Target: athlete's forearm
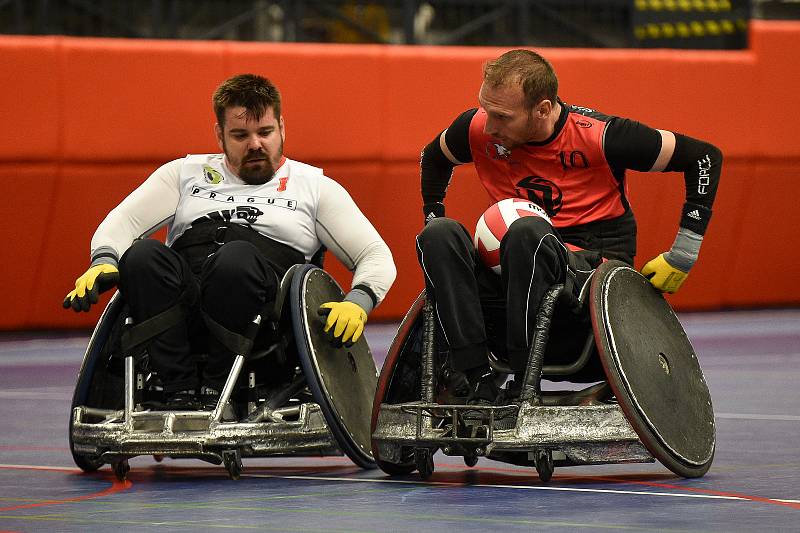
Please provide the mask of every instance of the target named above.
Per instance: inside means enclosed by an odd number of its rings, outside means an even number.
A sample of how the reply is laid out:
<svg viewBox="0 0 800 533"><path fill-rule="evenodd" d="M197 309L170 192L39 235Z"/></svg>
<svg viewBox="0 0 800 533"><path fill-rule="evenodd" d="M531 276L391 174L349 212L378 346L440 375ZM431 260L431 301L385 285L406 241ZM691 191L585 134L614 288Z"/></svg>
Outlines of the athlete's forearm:
<svg viewBox="0 0 800 533"><path fill-rule="evenodd" d="M711 217L713 204L721 175L723 156L720 150L712 144L676 133L675 150L664 171L683 171L686 191L685 203L683 207L680 222L680 226L700 235L704 235Z"/></svg>
<svg viewBox="0 0 800 533"><path fill-rule="evenodd" d="M425 205L444 201L446 190L451 180L455 164L449 160L443 151L440 145L440 134L423 149L420 160L421 188L423 202Z"/></svg>
<svg viewBox="0 0 800 533"><path fill-rule="evenodd" d="M177 207L179 196L178 182L182 160L177 160L166 164L159 168L145 181L108 214L98 227L91 241L91 257L92 265L104 263L116 265L119 259L136 238L149 234L169 221L174 215Z"/></svg>
<svg viewBox="0 0 800 533"><path fill-rule="evenodd" d="M351 290L345 298L359 304L368 313L382 301L396 277L396 269L390 250L371 223L363 214L343 187L329 178L320 181L320 201L317 214L316 231L319 239L348 269L354 272Z"/></svg>

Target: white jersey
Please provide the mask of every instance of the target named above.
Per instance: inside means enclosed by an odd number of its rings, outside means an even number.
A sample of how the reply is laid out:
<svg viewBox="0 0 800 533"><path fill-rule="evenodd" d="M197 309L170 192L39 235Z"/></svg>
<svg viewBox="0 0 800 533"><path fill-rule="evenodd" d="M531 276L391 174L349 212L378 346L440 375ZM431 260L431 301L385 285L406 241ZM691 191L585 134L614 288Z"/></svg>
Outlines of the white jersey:
<svg viewBox="0 0 800 533"><path fill-rule="evenodd" d="M323 244L348 268L354 271L353 284L368 286L380 303L397 275L391 254L385 243L342 186L323 174L321 169L285 158L272 179L262 185L249 185L227 169L223 154L188 155L163 165L114 209L99 226L92 240L91 249L93 264L117 261L137 237L151 233L163 225L168 224L167 244L170 245L195 223L213 220L246 224L260 233L300 251L308 261Z"/></svg>
<svg viewBox="0 0 800 533"><path fill-rule="evenodd" d="M196 223L211 220L241 223L249 226L260 233L300 251L308 261L322 244L316 233L316 217L320 194L320 182L330 179L324 176L321 169L289 160L278 169L273 179L262 185L243 185L232 181L224 163L222 154L186 156L181 166L179 181L180 200L167 237L167 244L171 245L188 229Z"/></svg>

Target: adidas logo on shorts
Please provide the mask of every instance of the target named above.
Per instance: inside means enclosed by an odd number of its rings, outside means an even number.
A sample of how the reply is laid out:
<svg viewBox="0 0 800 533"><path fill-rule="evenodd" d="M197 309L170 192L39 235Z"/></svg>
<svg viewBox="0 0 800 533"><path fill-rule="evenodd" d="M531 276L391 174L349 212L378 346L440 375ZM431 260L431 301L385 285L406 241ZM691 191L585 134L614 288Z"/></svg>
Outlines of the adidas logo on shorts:
<svg viewBox="0 0 800 533"><path fill-rule="evenodd" d="M701 218L700 214L698 210L694 210L688 213L687 212L687 216L696 220L701 220Z"/></svg>

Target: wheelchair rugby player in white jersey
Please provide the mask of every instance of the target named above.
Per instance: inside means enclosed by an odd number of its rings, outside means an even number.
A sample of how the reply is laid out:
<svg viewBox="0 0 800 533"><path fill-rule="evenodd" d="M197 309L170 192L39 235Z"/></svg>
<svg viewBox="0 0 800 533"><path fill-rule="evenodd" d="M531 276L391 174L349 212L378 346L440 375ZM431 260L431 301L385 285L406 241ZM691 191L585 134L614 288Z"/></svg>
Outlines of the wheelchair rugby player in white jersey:
<svg viewBox="0 0 800 533"><path fill-rule="evenodd" d="M279 90L264 77L242 73L223 82L214 93L215 131L222 154L189 155L163 165L106 216L91 242L91 265L64 299L64 308L87 312L103 290L119 287L92 334L75 388L70 423L70 447L77 466L89 472L109 463L120 480L128 474L128 458L140 455L199 458L225 467L232 478L240 477L243 457L345 454L361 467L373 468L368 423L378 373L362 332L369 313L382 301L397 274L389 248L343 187L315 168L283 156L285 132ZM351 288L346 294L321 267L326 249L354 273ZM145 237L166 224L166 243Z"/></svg>

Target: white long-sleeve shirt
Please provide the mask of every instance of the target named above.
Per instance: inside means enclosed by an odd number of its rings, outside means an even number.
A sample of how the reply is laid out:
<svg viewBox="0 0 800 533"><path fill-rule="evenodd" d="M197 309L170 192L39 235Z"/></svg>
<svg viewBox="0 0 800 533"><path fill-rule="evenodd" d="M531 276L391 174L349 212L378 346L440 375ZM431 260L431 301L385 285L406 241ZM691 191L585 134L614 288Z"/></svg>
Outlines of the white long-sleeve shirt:
<svg viewBox="0 0 800 533"><path fill-rule="evenodd" d="M369 310L382 300L395 279L396 269L389 248L343 187L323 174L321 169L285 158L272 179L262 185L249 185L228 170L222 154L188 155L163 165L107 215L94 234L91 244L92 264L107 262L115 263L137 238L147 235L168 224L167 245L171 244L196 222L211 220L230 221L249 225L253 229L304 254L308 261L322 244L354 273L352 286L368 286L378 301L364 302L364 291L351 291L346 297Z"/></svg>

